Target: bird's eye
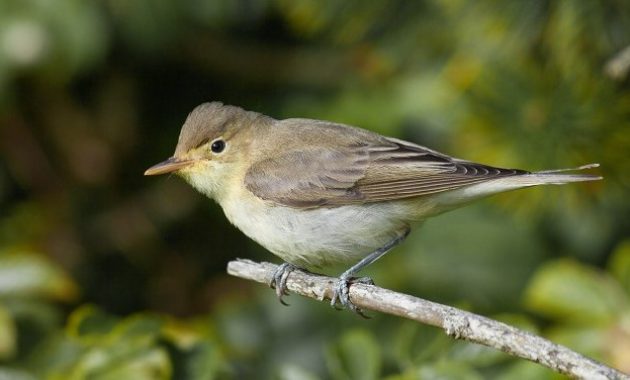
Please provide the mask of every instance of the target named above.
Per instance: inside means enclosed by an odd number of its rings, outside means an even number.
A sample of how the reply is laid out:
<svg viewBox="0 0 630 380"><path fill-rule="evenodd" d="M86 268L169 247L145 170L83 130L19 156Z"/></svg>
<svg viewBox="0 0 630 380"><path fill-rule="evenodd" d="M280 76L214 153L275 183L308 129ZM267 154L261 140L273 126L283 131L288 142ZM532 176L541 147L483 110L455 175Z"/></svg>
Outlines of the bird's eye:
<svg viewBox="0 0 630 380"><path fill-rule="evenodd" d="M225 141L221 139L219 139L212 142L211 147L212 152L217 153L221 153L225 148Z"/></svg>

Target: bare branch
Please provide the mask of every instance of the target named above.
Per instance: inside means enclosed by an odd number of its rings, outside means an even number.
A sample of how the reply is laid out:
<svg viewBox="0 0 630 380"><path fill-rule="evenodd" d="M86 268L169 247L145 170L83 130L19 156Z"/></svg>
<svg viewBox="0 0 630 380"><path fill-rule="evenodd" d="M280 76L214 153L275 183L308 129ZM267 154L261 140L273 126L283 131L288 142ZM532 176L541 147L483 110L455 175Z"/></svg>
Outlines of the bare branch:
<svg viewBox="0 0 630 380"><path fill-rule="evenodd" d="M377 311L406 318L443 329L449 336L492 347L511 355L539 363L557 372L579 379L630 379L630 376L540 337L497 321L458 309L374 286L356 283L350 287L350 300L361 309ZM335 278L319 275L297 270L288 275L287 287L291 292L319 300L330 299ZM269 284L277 265L265 262L259 263L248 260L236 260L228 264L228 274L262 283Z"/></svg>

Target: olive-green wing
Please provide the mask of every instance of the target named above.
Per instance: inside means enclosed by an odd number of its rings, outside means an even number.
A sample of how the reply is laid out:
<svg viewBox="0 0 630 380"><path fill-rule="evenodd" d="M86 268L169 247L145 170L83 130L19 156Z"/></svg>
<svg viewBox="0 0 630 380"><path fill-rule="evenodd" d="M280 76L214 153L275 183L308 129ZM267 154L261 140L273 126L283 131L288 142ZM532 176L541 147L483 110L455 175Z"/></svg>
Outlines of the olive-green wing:
<svg viewBox="0 0 630 380"><path fill-rule="evenodd" d="M421 146L394 139L384 139L354 146L342 146L324 149L313 147L292 151L255 163L248 171L245 177L245 185L254 194L260 198L290 207L306 208L376 202L417 197L452 190L473 184L498 178L526 173L521 170L496 168L455 159Z"/></svg>

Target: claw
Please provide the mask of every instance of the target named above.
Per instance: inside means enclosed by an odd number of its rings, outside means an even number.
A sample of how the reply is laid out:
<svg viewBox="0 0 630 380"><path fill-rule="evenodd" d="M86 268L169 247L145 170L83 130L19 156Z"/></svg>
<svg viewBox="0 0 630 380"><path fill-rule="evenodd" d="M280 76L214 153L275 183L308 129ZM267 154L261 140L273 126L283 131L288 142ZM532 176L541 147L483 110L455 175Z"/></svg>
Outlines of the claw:
<svg viewBox="0 0 630 380"><path fill-rule="evenodd" d="M385 245L366 256L357 263L341 274L337 282L333 288L333 296L331 300L331 305L336 309L337 300L343 306L349 309L363 317L368 318L360 309L353 304L349 298L349 288L352 283L360 283L372 285L374 284L372 280L366 277L360 278L355 278L352 276L362 269L380 258L392 248L404 240L409 233L409 228L405 228L400 235L394 238Z"/></svg>
<svg viewBox="0 0 630 380"><path fill-rule="evenodd" d="M292 264L286 263L279 265L273 274L271 281L269 282L269 286L274 289L280 303L285 306L290 306L282 298L283 296L288 295L288 291L286 289L286 284L289 274L294 270L298 268Z"/></svg>
<svg viewBox="0 0 630 380"><path fill-rule="evenodd" d="M330 305L337 310L343 310L337 307L338 302L344 307L354 312L364 318L369 319L367 315L364 314L362 310L352 303L349 297L349 288L351 284L360 283L362 284L373 285L374 283L372 279L367 277L358 278L346 277L340 277L333 287L333 295Z"/></svg>
<svg viewBox="0 0 630 380"><path fill-rule="evenodd" d="M346 308L356 313L364 318L369 319L367 315L364 314L362 310L352 303L349 297L349 287L353 284L358 283L370 285L374 285L373 279L366 277L357 278L342 275L333 286L333 295L330 305L337 310L342 310ZM286 306L290 306L282 298L288 294L286 287L287 280L291 272L299 268L292 264L288 263L283 263L275 270L269 283L269 286L274 289L280 303ZM337 307L337 303L341 304L341 308Z"/></svg>

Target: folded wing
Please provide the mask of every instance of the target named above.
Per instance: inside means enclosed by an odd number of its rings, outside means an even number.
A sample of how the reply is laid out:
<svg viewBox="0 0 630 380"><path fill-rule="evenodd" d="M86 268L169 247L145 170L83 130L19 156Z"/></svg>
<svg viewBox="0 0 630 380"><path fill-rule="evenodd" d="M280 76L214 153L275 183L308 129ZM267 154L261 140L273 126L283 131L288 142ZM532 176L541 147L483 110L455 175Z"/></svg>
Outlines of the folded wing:
<svg viewBox="0 0 630 380"><path fill-rule="evenodd" d="M523 170L498 168L456 159L424 147L395 139L377 137L373 141L356 143L352 145L342 144L325 149L312 147L288 152L256 163L249 169L245 177L245 185L252 193L261 198L282 205L297 208L308 208L325 206L332 207L350 204L378 202L425 196L503 177L528 174Z"/></svg>

